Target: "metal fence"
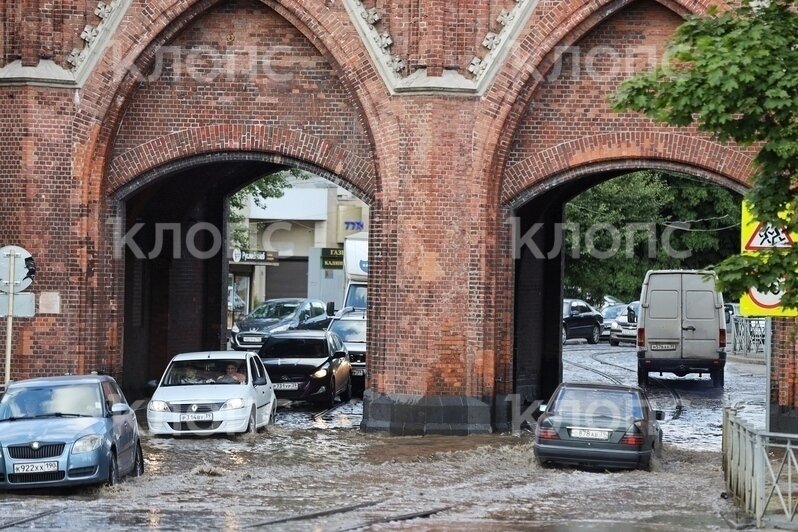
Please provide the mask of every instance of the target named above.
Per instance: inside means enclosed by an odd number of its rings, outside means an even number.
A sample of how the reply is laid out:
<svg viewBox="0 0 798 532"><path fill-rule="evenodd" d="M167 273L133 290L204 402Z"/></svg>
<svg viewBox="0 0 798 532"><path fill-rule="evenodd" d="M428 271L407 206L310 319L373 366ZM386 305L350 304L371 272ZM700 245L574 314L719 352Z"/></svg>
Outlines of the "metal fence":
<svg viewBox="0 0 798 532"><path fill-rule="evenodd" d="M761 360L770 357L771 347L771 318L751 318L740 316L732 316L732 353L739 356L754 358Z"/></svg>
<svg viewBox="0 0 798 532"><path fill-rule="evenodd" d="M787 521L794 527L798 522L795 518L798 504L798 460L795 453L798 448L798 434L775 433L751 429L738 415L734 408L724 408L722 449L724 474L727 487L741 508L747 513L755 518L757 527L762 528L766 523L774 525Z"/></svg>

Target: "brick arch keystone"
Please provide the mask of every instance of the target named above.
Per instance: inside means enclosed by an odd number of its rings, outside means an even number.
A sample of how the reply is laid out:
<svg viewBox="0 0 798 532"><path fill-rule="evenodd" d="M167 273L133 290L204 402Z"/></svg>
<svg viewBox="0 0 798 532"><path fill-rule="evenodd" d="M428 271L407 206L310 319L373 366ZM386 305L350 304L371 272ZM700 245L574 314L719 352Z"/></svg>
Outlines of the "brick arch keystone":
<svg viewBox="0 0 798 532"><path fill-rule="evenodd" d="M153 139L114 158L111 162L106 175L108 192L112 193L128 184L140 176L173 161L216 152L258 152L281 156L289 160L301 161L336 176L356 189L360 197L371 204L376 190L376 177L371 162L315 136L299 131L264 125L209 125L176 132Z"/></svg>
<svg viewBox="0 0 798 532"><path fill-rule="evenodd" d="M484 172L490 182L489 197L494 198L500 196L506 162L512 148L512 141L540 84L539 72L545 73L561 57L557 50L572 45L597 26L636 0L586 0L581 2L562 2L540 20L535 21L535 28L544 30L528 32L515 46L485 97L486 104L482 109L477 130L488 132L476 160L481 161ZM683 17L692 14L703 14L713 5L725 10L727 4L713 0L654 0Z"/></svg>
<svg viewBox="0 0 798 532"><path fill-rule="evenodd" d="M750 155L735 148L706 139L670 131L654 132L630 132L608 133L584 137L548 148L532 155L507 168L502 188L501 203L505 205L513 202L531 188L543 184L554 176L566 175L569 171L604 163L612 163L606 168L611 170L612 164L632 169L642 161L658 161L665 164L677 165L688 172L693 169L704 175L722 176L727 182L728 186L740 189L748 188L748 179L753 169Z"/></svg>

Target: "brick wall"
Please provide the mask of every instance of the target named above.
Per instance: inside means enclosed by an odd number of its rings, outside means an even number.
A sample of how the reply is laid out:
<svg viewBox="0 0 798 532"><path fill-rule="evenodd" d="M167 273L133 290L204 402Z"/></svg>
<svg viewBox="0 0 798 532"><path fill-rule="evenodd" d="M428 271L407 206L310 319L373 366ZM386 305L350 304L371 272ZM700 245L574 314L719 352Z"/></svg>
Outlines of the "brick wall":
<svg viewBox="0 0 798 532"><path fill-rule="evenodd" d="M796 367L796 361L798 361L798 319L777 319L773 318L773 325L772 350L773 354L771 366L771 391L770 404L789 410L798 410L798 377Z"/></svg>

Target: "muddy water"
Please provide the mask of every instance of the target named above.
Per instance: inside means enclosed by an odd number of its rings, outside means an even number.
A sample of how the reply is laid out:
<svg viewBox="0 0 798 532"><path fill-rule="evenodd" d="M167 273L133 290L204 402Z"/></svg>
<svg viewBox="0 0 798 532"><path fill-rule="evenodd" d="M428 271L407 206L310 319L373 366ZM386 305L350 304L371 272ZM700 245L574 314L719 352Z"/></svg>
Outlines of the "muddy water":
<svg viewBox="0 0 798 532"><path fill-rule="evenodd" d="M706 383L674 383L685 405L679 418L673 419L673 396L652 390L653 399L669 413L664 427L666 442L662 459L655 462L652 472L635 471L610 473L563 468L540 468L533 459L531 434L458 437L392 437L361 433L358 429L363 405L357 400L322 415L313 407L283 403L276 426L254 436L199 438L144 438L146 476L122 482L119 486L52 493L0 493L0 526L31 517L39 518L20 525L25 528L79 530L123 530L145 528L160 530L241 530L249 528L276 530L344 530L359 526L368 529L465 530L570 530L577 528L617 530L702 530L727 527L720 514L735 512L731 504L721 497L724 487L720 463L720 405L733 400L755 407L762 378L747 366L730 367L724 392L715 391ZM601 366L600 370L632 383L635 374L622 368L629 362L625 353L604 349L600 358L622 367ZM440 510L429 517L386 523L380 521L418 512ZM566 364L565 380L598 380L596 376L575 374ZM316 518L308 514L347 508ZM565 356L590 357L575 350Z"/></svg>

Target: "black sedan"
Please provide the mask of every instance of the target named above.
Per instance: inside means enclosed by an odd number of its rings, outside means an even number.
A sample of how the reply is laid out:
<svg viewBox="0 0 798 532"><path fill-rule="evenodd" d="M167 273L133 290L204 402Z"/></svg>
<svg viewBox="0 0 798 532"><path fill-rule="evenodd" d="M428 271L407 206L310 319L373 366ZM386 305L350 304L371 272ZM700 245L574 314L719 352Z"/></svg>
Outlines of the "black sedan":
<svg viewBox="0 0 798 532"><path fill-rule="evenodd" d="M657 421L663 418L663 412L652 410L644 391L638 387L596 384L563 384L557 388L548 404L541 406L542 413L538 419L535 437L534 452L539 463L545 465L550 463L613 469L636 468L649 469L652 455L661 452L662 434Z"/></svg>
<svg viewBox="0 0 798 532"><path fill-rule="evenodd" d="M319 300L303 299L291 299L286 298L268 300L250 313L232 327L230 339L231 347L236 350L248 350L255 351L261 346L265 338L273 333L295 329L310 329L321 330L326 328L330 321L331 317L327 315L325 304Z"/></svg>
<svg viewBox="0 0 798 532"><path fill-rule="evenodd" d="M588 343L597 344L600 339L603 317L600 313L583 300L577 299L564 299L562 307L563 322L562 325L562 343L565 344L566 340L574 338L583 338L587 339Z"/></svg>
<svg viewBox="0 0 798 532"><path fill-rule="evenodd" d="M262 361L272 381L275 395L279 398L320 402L331 408L339 394L344 402L349 401L352 395L351 365L347 349L338 335L330 331L295 330L272 334L264 342L259 352Z"/></svg>

